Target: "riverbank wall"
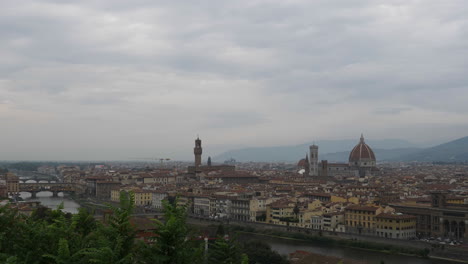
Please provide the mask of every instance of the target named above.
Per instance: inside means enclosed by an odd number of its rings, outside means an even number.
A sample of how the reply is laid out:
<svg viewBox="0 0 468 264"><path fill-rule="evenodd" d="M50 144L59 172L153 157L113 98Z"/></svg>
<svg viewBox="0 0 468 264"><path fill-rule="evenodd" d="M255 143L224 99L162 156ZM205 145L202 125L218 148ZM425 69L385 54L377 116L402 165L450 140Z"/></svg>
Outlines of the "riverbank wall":
<svg viewBox="0 0 468 264"><path fill-rule="evenodd" d="M217 225L222 224L226 227L235 227L231 230L245 231L260 234L273 234L281 237L302 239L308 241L313 241L320 242L320 237L324 240L351 241L348 243L343 243L350 247L356 246L365 249L367 245L381 247L390 246L389 253L399 254L407 251L420 252L422 256L426 251L429 257L454 260L458 260L462 263L468 263L468 248L448 246L449 245L442 245L415 240L404 240L384 238L347 233L324 231L289 227L255 222L248 222L226 221L222 222L201 218L191 217L188 222L189 224L200 225Z"/></svg>
<svg viewBox="0 0 468 264"><path fill-rule="evenodd" d="M405 240L385 238L348 233L324 231L276 225L264 223L255 222L223 221L223 222L215 220L193 216L189 216L186 223L199 226L215 226L222 224L227 227L232 226L238 226L244 228L249 228L243 231L253 232L260 234L275 234L287 238L296 237L302 240L301 236L314 237L314 238L321 237L328 239L342 241L352 241L349 243L341 243L349 247L366 248L370 243L371 247L373 244L384 245L379 248L391 247L388 253L398 253L413 252L414 255L424 255L423 251L427 252L429 257L433 257L453 260L468 260L468 248L454 247L447 245L442 245L415 240ZM100 215L107 209L105 205L110 203L116 206L119 204L106 201L83 199L75 199L82 207L93 208L96 214ZM135 215L145 214L154 216L161 215L161 212L152 210L149 214L144 208L137 208ZM468 263L467 261L461 263Z"/></svg>

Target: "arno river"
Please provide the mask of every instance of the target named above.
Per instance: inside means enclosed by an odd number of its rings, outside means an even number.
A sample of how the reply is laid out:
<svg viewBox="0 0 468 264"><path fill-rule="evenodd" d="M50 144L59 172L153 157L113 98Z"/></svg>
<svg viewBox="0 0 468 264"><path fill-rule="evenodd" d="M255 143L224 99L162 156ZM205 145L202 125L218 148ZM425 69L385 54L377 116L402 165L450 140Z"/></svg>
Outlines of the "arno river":
<svg viewBox="0 0 468 264"><path fill-rule="evenodd" d="M65 197L64 198L62 193L59 193L59 197L52 197L52 192L41 192L37 193L37 198L32 199L29 197L31 197L30 193L24 192L23 194L23 192L19 195L26 201L40 201L42 205L43 205L52 209L56 209L63 201L64 207L63 212L77 213L80 206L80 205L75 202L72 200Z"/></svg>
<svg viewBox="0 0 468 264"><path fill-rule="evenodd" d="M32 199L30 193L26 192L22 192L20 193L20 197L24 199L26 201L40 201L42 205L43 205L52 209L56 209L63 201L64 207L63 211L73 213L77 213L80 206L79 204L68 198L63 196L63 192L58 194L59 197L52 197L52 192L44 191L45 192L41 192L37 193L36 198ZM33 183L36 181L32 181L28 180L27 183L31 182Z"/></svg>
<svg viewBox="0 0 468 264"><path fill-rule="evenodd" d="M287 255L297 250L301 250L323 255L332 256L342 258L362 261L371 264L379 264L382 260L386 264L430 264L455 263L441 260L425 259L407 256L386 254L378 252L367 251L351 248L327 246L322 246L316 243L298 241L268 237L260 235L249 235L246 237L243 236L239 239L254 239L263 241L271 245L272 249L283 255Z"/></svg>

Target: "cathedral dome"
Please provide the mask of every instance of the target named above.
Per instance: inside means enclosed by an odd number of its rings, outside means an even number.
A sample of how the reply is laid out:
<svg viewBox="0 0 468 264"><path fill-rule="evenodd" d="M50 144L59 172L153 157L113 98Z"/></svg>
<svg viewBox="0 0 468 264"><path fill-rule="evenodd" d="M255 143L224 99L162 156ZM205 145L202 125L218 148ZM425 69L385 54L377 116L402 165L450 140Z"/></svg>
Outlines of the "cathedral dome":
<svg viewBox="0 0 468 264"><path fill-rule="evenodd" d="M305 159L301 159L298 163L297 166L300 167L305 167L306 165L306 160Z"/></svg>
<svg viewBox="0 0 468 264"><path fill-rule="evenodd" d="M349 156L349 163L352 165L375 165L375 161L376 161L375 155L372 149L364 142L364 138L362 134L360 140L360 141L352 150Z"/></svg>

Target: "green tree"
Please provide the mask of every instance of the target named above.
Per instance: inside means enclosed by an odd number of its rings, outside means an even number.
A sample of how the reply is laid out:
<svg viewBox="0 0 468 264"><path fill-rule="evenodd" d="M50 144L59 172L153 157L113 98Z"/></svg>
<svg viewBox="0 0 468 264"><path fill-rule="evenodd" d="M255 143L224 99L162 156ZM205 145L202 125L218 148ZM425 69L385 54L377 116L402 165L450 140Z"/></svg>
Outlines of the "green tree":
<svg viewBox="0 0 468 264"><path fill-rule="evenodd" d="M203 251L201 243L196 241L194 236L186 224L187 210L185 206L178 205L176 200L173 206L168 201L163 201L164 221L155 220L156 226L154 244L147 247L143 247L141 257L141 262L146 263L177 264L201 263L203 255L202 254Z"/></svg>
<svg viewBox="0 0 468 264"><path fill-rule="evenodd" d="M69 242L66 241L73 237L70 227L70 215L62 212L63 205L59 205L55 210L48 209L43 211L44 213L42 218L36 217L26 217L22 223L23 227L20 234L17 235L21 241L16 243L14 251L12 255L17 257L17 263L51 263L50 256L59 255L64 249L64 245Z"/></svg>
<svg viewBox="0 0 468 264"><path fill-rule="evenodd" d="M242 251L248 256L250 264L285 264L289 263L286 257L281 255L275 251L272 250L270 245L262 241L254 240L244 242Z"/></svg>
<svg viewBox="0 0 468 264"><path fill-rule="evenodd" d="M7 260L12 263L17 262L17 257L15 257L17 250L17 245L22 243L24 231L26 229L25 218L24 216L20 215L16 209L9 208L8 206L1 206L0 209L0 262L7 262Z"/></svg>
<svg viewBox="0 0 468 264"><path fill-rule="evenodd" d="M112 264L110 263L127 264L134 263L135 255L135 239L136 231L129 221L134 208L134 192L120 192L120 203L119 207L109 206L112 213L107 221L103 224L96 223L96 227L95 232L90 232L93 228L94 224L83 211L79 216L75 217L73 225L77 231L83 234L88 233L84 240L88 246L83 248L77 253L81 258L82 263L89 263Z"/></svg>
<svg viewBox="0 0 468 264"><path fill-rule="evenodd" d="M121 193L121 202L119 207L110 207L112 214L108 221L103 224L95 220L93 213L81 208L78 213L73 216L62 211L62 205L55 210L51 210L47 208L39 208L29 217L19 214L17 210L6 206L0 206L0 263L24 264L61 263L79 264L90 263L134 263L136 249L135 238L135 230L130 223L130 217L133 210L134 198L132 193Z"/></svg>
<svg viewBox="0 0 468 264"><path fill-rule="evenodd" d="M248 257L242 253L241 248L235 240L226 239L219 237L215 242L215 243L210 246L208 250L208 264L241 264L248 261Z"/></svg>
<svg viewBox="0 0 468 264"><path fill-rule="evenodd" d="M61 238L59 241L59 246L58 251L56 255L49 254L45 254L44 257L52 259L56 264L67 264L72 262L71 258L70 253L68 242L66 239Z"/></svg>
<svg viewBox="0 0 468 264"><path fill-rule="evenodd" d="M136 232L130 221L134 206L134 193L121 192L120 197L120 203L118 207L109 206L111 212L110 217L103 222L94 220L93 212L82 208L74 215L62 212L63 205L54 210L46 208L39 208L30 216L21 215L16 209L6 206L0 206L0 263L21 264L83 264L88 263L111 264L155 263L166 264L173 264L204 263L203 243L195 238L194 231L187 226L186 222L187 212L185 207L177 205L177 201L172 205L167 202L164 203L165 221L156 221L156 227L154 244L150 245L135 240ZM237 243L222 239L213 246L210 257L222 261L218 263L238 263L247 264L248 258L242 254Z"/></svg>
<svg viewBox="0 0 468 264"><path fill-rule="evenodd" d="M298 216L298 215L300 211L298 204L296 203L293 209L293 212L297 220Z"/></svg>
<svg viewBox="0 0 468 264"><path fill-rule="evenodd" d="M88 235L92 232L97 229L98 225L94 217L94 211L89 211L88 209L84 208L79 208L77 214L73 215L72 220L71 226L74 231L84 237Z"/></svg>
<svg viewBox="0 0 468 264"><path fill-rule="evenodd" d="M224 227L223 224L219 224L216 231L216 236L219 237L224 237L225 233Z"/></svg>

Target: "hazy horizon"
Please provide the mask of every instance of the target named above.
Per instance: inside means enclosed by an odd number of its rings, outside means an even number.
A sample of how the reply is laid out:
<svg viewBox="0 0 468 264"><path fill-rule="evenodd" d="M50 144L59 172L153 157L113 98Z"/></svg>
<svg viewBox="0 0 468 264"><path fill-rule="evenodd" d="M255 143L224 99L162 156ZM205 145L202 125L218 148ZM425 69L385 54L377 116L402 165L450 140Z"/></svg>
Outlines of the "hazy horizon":
<svg viewBox="0 0 468 264"><path fill-rule="evenodd" d="M205 159L230 149L248 147L293 145L328 139L358 139L362 131L369 140L394 138L407 140L418 145L431 146L466 136L468 129L468 33L468 2L459 0L453 1L388 1L360 0L352 1L304 0L282 1L191 1L177 2L136 0L131 2L121 0L65 2L53 0L2 1L0 9L0 119L2 126L0 141L0 160L123 160L133 157L159 157L177 160L191 160L195 137L199 134L203 141Z"/></svg>
<svg viewBox="0 0 468 264"><path fill-rule="evenodd" d="M187 148L185 153L178 158L171 158L169 156L155 155L150 155L152 154L150 150L141 151L140 153L149 153L149 155L143 155L129 156L115 159L109 158L74 159L60 158L40 159L42 158L32 159L0 159L0 162L22 161L41 162L95 162L93 161L102 162L110 162L114 161L131 162L155 162L159 164L159 158L169 158L171 162L193 162L193 145ZM327 139L288 144L278 145L254 146L256 145L244 146L240 145L236 146L213 146L205 142L202 138L202 149L203 147L202 161L205 163L209 156L213 158L229 151L252 148L285 147L316 143L322 141L347 141L349 140L358 142L358 140L349 138L345 138L341 139ZM374 141L398 141L407 142L411 145L407 147L418 148L428 148L447 142L436 142L428 143L430 142L418 143L412 142L402 139L388 138L390 139L366 139L366 143L368 143L372 148ZM342 150L336 151L320 151L321 154L330 154L349 150L344 145ZM375 148L376 149L397 149L402 147L398 146L399 147ZM303 152L308 151L305 147ZM220 160L216 160L215 162L220 162Z"/></svg>

